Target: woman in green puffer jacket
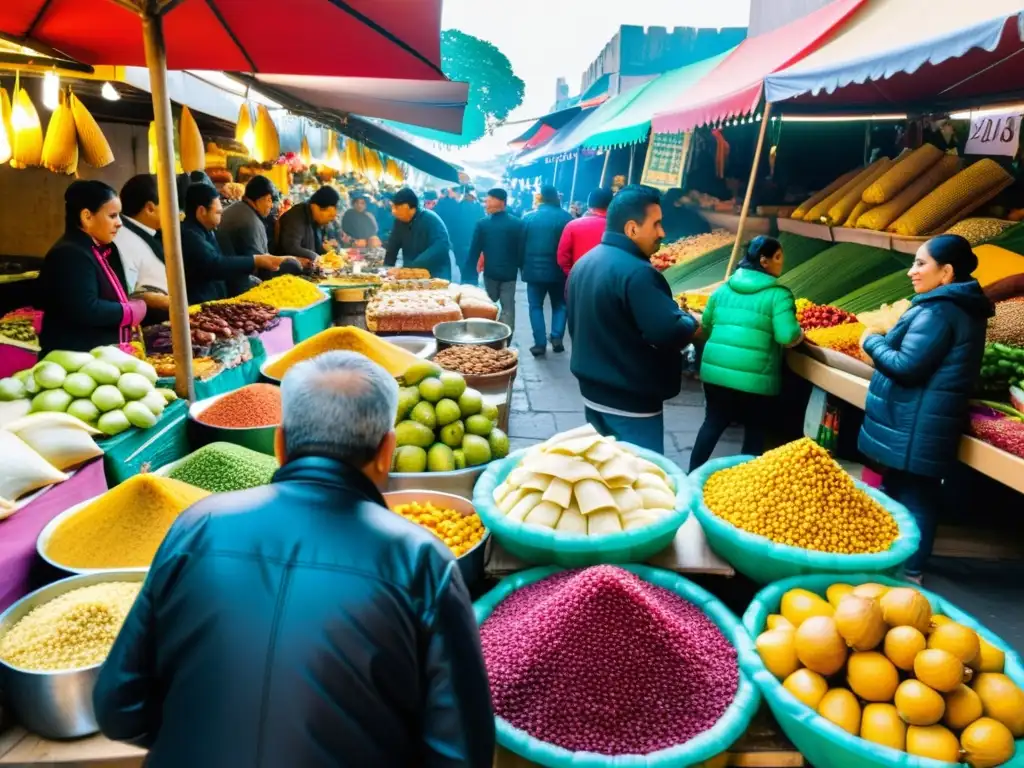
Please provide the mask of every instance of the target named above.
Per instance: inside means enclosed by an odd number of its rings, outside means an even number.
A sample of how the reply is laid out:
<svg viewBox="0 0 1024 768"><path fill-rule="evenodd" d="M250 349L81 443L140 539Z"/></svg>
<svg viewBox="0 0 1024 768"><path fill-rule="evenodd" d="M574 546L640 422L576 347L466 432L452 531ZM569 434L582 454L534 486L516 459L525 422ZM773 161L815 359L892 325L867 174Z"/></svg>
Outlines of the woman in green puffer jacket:
<svg viewBox="0 0 1024 768"><path fill-rule="evenodd" d="M798 345L804 337L796 317L794 297L789 289L778 284L777 280L783 269L784 257L781 243L772 237L760 236L753 239L736 272L710 297L702 318L702 330L706 341L700 372L706 398L706 414L691 454L690 472L708 460L722 435L732 422L744 426L743 454L759 455L763 450L765 419L781 389L782 348Z"/></svg>

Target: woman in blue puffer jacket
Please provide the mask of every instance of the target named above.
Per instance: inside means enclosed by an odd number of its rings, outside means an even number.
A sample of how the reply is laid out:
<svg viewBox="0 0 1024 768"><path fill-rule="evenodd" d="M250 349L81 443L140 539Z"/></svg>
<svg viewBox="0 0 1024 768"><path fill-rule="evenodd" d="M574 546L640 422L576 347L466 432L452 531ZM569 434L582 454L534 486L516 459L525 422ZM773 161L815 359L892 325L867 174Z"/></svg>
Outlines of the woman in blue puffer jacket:
<svg viewBox="0 0 1024 768"><path fill-rule="evenodd" d="M885 336L869 328L860 342L875 366L867 397L865 418L857 445L864 455L885 467L883 491L910 509L921 531L920 550L905 564L907 576L919 582L923 565L931 553L935 535L937 513L943 478L957 459L958 446L967 423L968 403L982 360L988 318L994 314L993 306L971 275L978 263L968 241L957 235L940 235L920 246L909 274L916 294L909 309Z"/></svg>

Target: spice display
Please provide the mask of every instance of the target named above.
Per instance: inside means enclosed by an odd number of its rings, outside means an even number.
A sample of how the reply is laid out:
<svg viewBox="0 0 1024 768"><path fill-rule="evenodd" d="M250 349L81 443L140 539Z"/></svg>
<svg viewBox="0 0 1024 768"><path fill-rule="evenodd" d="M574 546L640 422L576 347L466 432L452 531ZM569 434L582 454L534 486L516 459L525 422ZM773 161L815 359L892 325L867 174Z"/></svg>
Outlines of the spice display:
<svg viewBox="0 0 1024 768"><path fill-rule="evenodd" d="M796 303L797 319L800 325L805 331L820 328L829 328L840 325L856 322L857 318L848 312L833 306L815 304L806 299L798 299Z"/></svg>
<svg viewBox="0 0 1024 768"><path fill-rule="evenodd" d="M229 303L250 302L268 305L278 309L300 309L313 305L325 298L325 294L311 283L299 277L292 275L283 275L266 281L235 298L224 300Z"/></svg>
<svg viewBox="0 0 1024 768"><path fill-rule="evenodd" d="M907 271L912 260L911 256L886 249L871 247L853 243L837 243L799 266L790 266L787 252L787 268L779 279L779 284L789 288L795 296L803 297L817 304L828 304L858 288L898 270Z"/></svg>
<svg viewBox="0 0 1024 768"><path fill-rule="evenodd" d="M811 330L806 333L806 340L822 347L840 352L863 362L870 364L870 359L863 352L860 346L860 340L867 327L861 322L855 322L830 327Z"/></svg>
<svg viewBox="0 0 1024 768"><path fill-rule="evenodd" d="M198 380L206 381L219 374L225 367L211 357L194 357L192 361L193 376ZM150 354L145 360L152 365L160 378L174 378L176 370L176 364L172 354Z"/></svg>
<svg viewBox="0 0 1024 768"><path fill-rule="evenodd" d="M1010 227L1014 226L1014 222L998 218L984 217L964 219L946 230L946 234L956 234L965 238L972 246L980 244L1000 234Z"/></svg>
<svg viewBox="0 0 1024 768"><path fill-rule="evenodd" d="M249 428L275 426L281 424L282 410L280 389L275 385L259 383L249 385L221 397L195 418L198 422L215 427L238 428Z"/></svg>
<svg viewBox="0 0 1024 768"><path fill-rule="evenodd" d="M169 477L213 493L232 492L269 484L279 465L274 457L237 445L221 442L213 442L188 455L169 473Z"/></svg>
<svg viewBox="0 0 1024 768"><path fill-rule="evenodd" d="M439 323L464 319L459 306L447 291L392 291L379 293L370 300L366 310L367 329L373 332L390 332L421 333L430 332Z"/></svg>
<svg viewBox="0 0 1024 768"><path fill-rule="evenodd" d="M459 557L475 547L482 539L486 532L482 522L476 513L464 516L456 510L436 507L430 502L421 505L417 502L395 506L393 511L408 520L429 530L442 540L455 556Z"/></svg>
<svg viewBox="0 0 1024 768"><path fill-rule="evenodd" d="M561 572L512 592L481 625L480 632L495 714L538 739L574 752L594 752L604 755L644 755L685 743L715 725L736 696L739 678L736 652L715 624L695 605L614 565L597 567Z"/></svg>
<svg viewBox="0 0 1024 768"><path fill-rule="evenodd" d="M499 414L496 405L485 403L479 391L468 387L462 375L451 371L443 371L434 362L418 361L403 373L395 424L398 448L395 452L393 470L403 473L446 472L485 464L494 459L504 458L509 452L508 436L497 426Z"/></svg>
<svg viewBox="0 0 1024 768"><path fill-rule="evenodd" d="M616 441L601 436L588 425L558 435L527 451L520 463L494 491L493 497L496 507L509 521L551 529L559 533L593 536L632 530L652 524L672 514L676 507L675 484L660 467L636 455Z"/></svg>
<svg viewBox="0 0 1024 768"><path fill-rule="evenodd" d="M856 320L875 333L885 334L892 330L905 312L910 309L912 305L908 299L902 299L892 304L883 304L876 310L869 312L863 312L857 315Z"/></svg>
<svg viewBox="0 0 1024 768"><path fill-rule="evenodd" d="M712 513L740 529L779 543L810 550L846 554L882 552L888 550L899 534L899 529L891 514L877 502L855 486L852 479L825 449L805 438L767 452L760 457L714 473L708 479L703 489L704 503Z"/></svg>
<svg viewBox="0 0 1024 768"><path fill-rule="evenodd" d="M53 532L45 548L47 557L61 566L79 569L104 569L148 567L166 533L180 513L208 495L206 491L178 480L143 474L132 477L106 492L62 521Z"/></svg>
<svg viewBox="0 0 1024 768"><path fill-rule="evenodd" d="M395 377L400 376L412 365L421 361L416 356L368 332L352 327L335 327L323 331L298 344L265 368L267 375L280 380L293 365L331 351L350 351L360 353L379 364Z"/></svg>
<svg viewBox="0 0 1024 768"><path fill-rule="evenodd" d="M970 434L1000 449L1019 457L1024 458L1024 422L1009 417L1005 414L985 406L972 405L970 417Z"/></svg>
<svg viewBox="0 0 1024 768"><path fill-rule="evenodd" d="M736 235L724 229L716 229L709 233L693 235L663 245L650 259L655 268L662 271L677 264L684 263L704 254L727 245L731 247Z"/></svg>
<svg viewBox="0 0 1024 768"><path fill-rule="evenodd" d="M986 338L989 343L999 343L1014 347L1024 347L1024 295L995 303L995 315L989 321Z"/></svg>
<svg viewBox="0 0 1024 768"><path fill-rule="evenodd" d="M445 369L464 374L484 375L498 373L509 370L517 365L518 355L514 350L505 349L499 350L479 345L458 345L440 351L434 357L434 362Z"/></svg>
<svg viewBox="0 0 1024 768"><path fill-rule="evenodd" d="M428 270L419 268L393 267L387 270L386 275L388 278L396 280L417 280L430 279L431 276Z"/></svg>
<svg viewBox="0 0 1024 768"><path fill-rule="evenodd" d="M856 314L876 309L884 304L891 304L912 297L914 293L913 287L905 270L900 269L857 288L832 302L835 306Z"/></svg>
<svg viewBox="0 0 1024 768"><path fill-rule="evenodd" d="M39 342L34 319L30 316L14 313L10 313L0 318L0 343L14 342L32 347L38 347Z"/></svg>
<svg viewBox="0 0 1024 768"><path fill-rule="evenodd" d="M1024 347L1017 347L999 343L990 343L985 346L982 363L976 388L982 393L997 396L1002 399L1011 386L1020 386L1024 379Z"/></svg>
<svg viewBox="0 0 1024 768"><path fill-rule="evenodd" d="M141 582L106 582L72 590L36 607L24 616L0 638L0 659L13 667L36 672L84 669L100 664L105 660L142 586Z"/></svg>
<svg viewBox="0 0 1024 768"><path fill-rule="evenodd" d="M226 336L223 330L225 326L232 330L250 335L264 332L274 327L280 322L278 309L268 304L248 301L241 301L232 303L214 302L203 304L198 312L190 314L190 325L222 337Z"/></svg>

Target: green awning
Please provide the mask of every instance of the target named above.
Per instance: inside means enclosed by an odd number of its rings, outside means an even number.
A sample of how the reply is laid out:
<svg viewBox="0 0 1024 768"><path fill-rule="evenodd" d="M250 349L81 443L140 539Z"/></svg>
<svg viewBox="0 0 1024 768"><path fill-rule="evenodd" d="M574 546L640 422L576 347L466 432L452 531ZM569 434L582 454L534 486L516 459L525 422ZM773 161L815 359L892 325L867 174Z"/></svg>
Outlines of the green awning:
<svg viewBox="0 0 1024 768"><path fill-rule="evenodd" d="M600 106L588 122L588 126L595 130L581 143L584 148L601 149L639 142L646 138L654 114L669 109L676 101L680 94L700 80L736 49L734 48L721 54L662 74L645 84L629 92L619 95Z"/></svg>

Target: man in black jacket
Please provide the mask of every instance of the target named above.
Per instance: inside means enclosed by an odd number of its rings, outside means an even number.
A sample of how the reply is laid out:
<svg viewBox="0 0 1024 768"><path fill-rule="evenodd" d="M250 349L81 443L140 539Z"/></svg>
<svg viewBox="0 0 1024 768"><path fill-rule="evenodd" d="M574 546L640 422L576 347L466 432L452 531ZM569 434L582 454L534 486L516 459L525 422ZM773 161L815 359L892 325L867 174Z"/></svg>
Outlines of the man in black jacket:
<svg viewBox="0 0 1024 768"><path fill-rule="evenodd" d="M295 205L279 218L275 253L284 256L291 256L316 261L325 252L324 241L324 230L336 217L341 194L331 186L322 186L313 193L307 202Z"/></svg>
<svg viewBox="0 0 1024 768"><path fill-rule="evenodd" d="M500 301L501 307L500 321L515 329L515 296L518 273L521 267L523 227L522 221L506 211L507 195L505 189L495 188L489 191L485 200L488 217L477 222L473 234L467 262L476 266L482 256L485 287L492 301ZM464 275L463 282L471 282Z"/></svg>
<svg viewBox="0 0 1024 768"><path fill-rule="evenodd" d="M269 486L209 497L184 512L171 527L152 564L149 575L101 671L94 693L95 713L104 735L150 749L148 768L235 766L373 768L490 768L494 746L494 721L480 640L469 596L451 552L433 534L389 511L378 488L385 487L395 445L393 421L398 395L396 381L381 367L355 352L331 352L292 367L281 384L283 419L275 444L282 466Z"/></svg>
<svg viewBox="0 0 1024 768"><path fill-rule="evenodd" d="M541 191L541 205L524 217L522 276L527 285L529 313L534 340L534 344L530 350L535 357L544 356L548 342L544 311L545 297L550 298L551 310L551 329L550 342L555 353L564 352L563 339L566 326L565 275L557 260L558 247L564 227L572 220L572 216L562 208L558 191L554 186L544 186Z"/></svg>
<svg viewBox="0 0 1024 768"><path fill-rule="evenodd" d="M600 243L573 267L569 279L569 330L572 337L571 370L578 380L585 407L585 417L599 432L662 453L664 448L663 403L680 392L682 372L681 350L690 344L699 329L697 319L677 307L665 278L650 264L649 257L658 250L663 236L659 192L649 187L635 185L624 187L613 199L607 211L607 227Z"/></svg>
<svg viewBox="0 0 1024 768"><path fill-rule="evenodd" d="M434 211L422 208L414 191L407 187L399 190L392 199L392 211L394 218L394 227L386 245L385 265L389 267L396 265L399 250L402 254L404 268L425 268L432 277L451 280L451 258L449 234L443 222Z"/></svg>

